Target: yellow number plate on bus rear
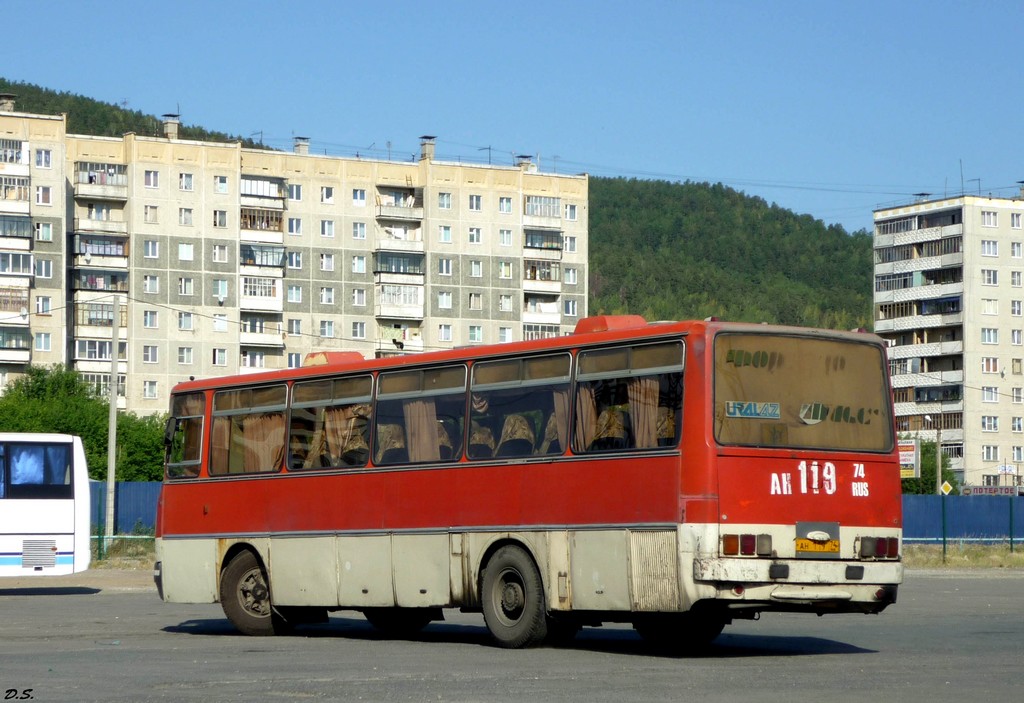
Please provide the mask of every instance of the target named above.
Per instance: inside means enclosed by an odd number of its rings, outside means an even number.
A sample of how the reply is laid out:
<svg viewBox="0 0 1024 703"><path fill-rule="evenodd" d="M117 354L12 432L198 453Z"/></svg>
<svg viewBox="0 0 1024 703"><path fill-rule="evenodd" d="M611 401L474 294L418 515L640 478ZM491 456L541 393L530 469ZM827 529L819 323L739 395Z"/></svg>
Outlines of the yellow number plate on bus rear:
<svg viewBox="0 0 1024 703"><path fill-rule="evenodd" d="M829 540L822 542L815 541L804 538L797 538L796 543L796 552L802 552L825 553L838 553L840 550L839 540Z"/></svg>

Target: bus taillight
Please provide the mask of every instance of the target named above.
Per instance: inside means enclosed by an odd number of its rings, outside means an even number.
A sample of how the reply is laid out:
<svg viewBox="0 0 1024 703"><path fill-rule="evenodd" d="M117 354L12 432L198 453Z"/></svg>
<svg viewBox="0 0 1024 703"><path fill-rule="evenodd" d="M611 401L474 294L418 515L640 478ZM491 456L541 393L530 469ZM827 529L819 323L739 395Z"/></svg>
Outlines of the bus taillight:
<svg viewBox="0 0 1024 703"><path fill-rule="evenodd" d="M861 559L896 559L899 555L899 538L895 537L861 537L859 555Z"/></svg>
<svg viewBox="0 0 1024 703"><path fill-rule="evenodd" d="M770 534L724 534L722 538L722 555L733 555L768 557L772 556L772 538Z"/></svg>

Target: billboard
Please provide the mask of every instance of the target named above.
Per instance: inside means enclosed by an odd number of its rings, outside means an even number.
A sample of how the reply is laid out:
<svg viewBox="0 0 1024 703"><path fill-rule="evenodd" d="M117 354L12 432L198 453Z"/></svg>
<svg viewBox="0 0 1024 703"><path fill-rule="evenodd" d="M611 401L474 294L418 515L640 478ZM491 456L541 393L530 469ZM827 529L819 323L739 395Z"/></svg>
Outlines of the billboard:
<svg viewBox="0 0 1024 703"><path fill-rule="evenodd" d="M901 475L901 479L916 478L920 478L920 446L918 438L898 438L898 445Z"/></svg>

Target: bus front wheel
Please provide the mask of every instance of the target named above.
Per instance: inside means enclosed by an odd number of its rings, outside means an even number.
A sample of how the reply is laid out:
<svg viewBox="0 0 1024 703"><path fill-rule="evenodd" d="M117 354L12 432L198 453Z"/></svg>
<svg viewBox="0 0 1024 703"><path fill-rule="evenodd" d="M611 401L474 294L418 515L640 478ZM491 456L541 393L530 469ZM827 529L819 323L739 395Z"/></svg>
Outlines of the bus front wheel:
<svg viewBox="0 0 1024 703"><path fill-rule="evenodd" d="M548 629L542 580L534 562L524 550L516 546L509 545L499 549L488 562L484 572L482 599L482 609L487 628L498 646L508 648L518 648L539 645L547 635Z"/></svg>
<svg viewBox="0 0 1024 703"><path fill-rule="evenodd" d="M262 636L275 634L279 627L275 627L275 620L279 620L272 612L270 594L266 576L260 563L252 552L242 551L232 558L221 574L220 597L222 607L229 621L243 634Z"/></svg>

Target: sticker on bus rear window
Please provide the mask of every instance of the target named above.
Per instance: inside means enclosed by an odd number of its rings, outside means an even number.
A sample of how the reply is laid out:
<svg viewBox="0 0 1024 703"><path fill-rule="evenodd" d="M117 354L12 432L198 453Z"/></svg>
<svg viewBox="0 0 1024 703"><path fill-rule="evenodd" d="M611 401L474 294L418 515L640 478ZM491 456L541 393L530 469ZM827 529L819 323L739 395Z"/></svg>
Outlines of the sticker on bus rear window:
<svg viewBox="0 0 1024 703"><path fill-rule="evenodd" d="M732 401L726 401L726 416L730 418L777 419L781 419L780 403L774 402Z"/></svg>

